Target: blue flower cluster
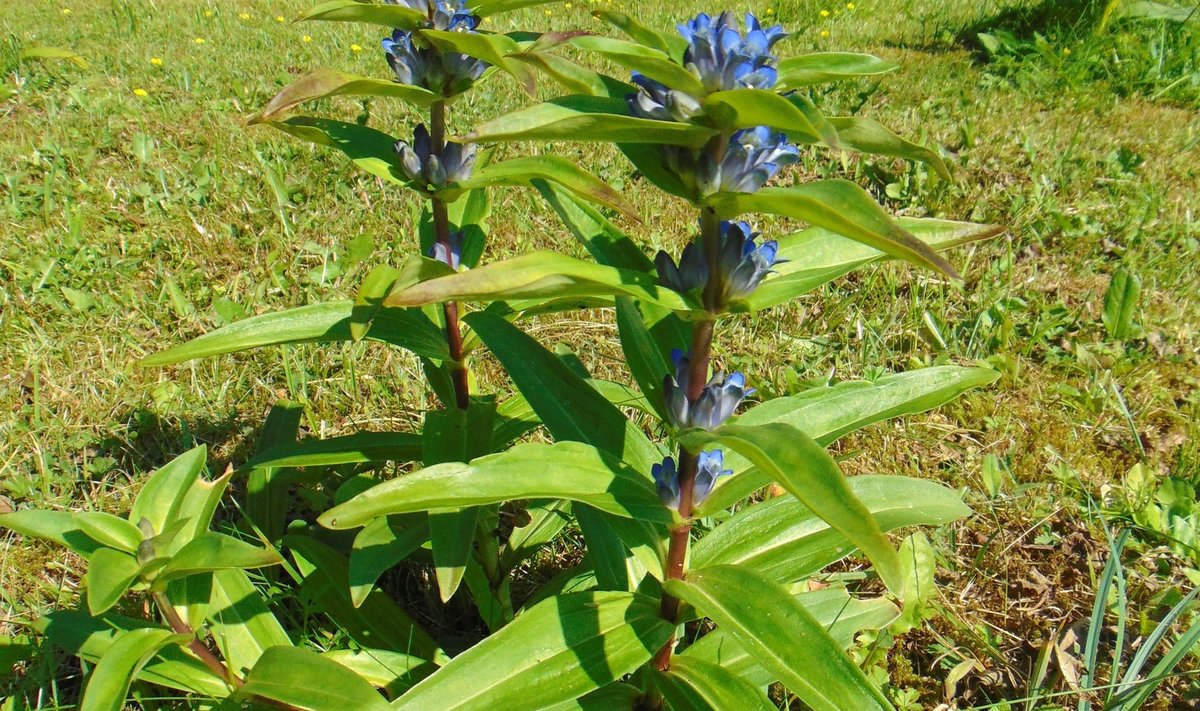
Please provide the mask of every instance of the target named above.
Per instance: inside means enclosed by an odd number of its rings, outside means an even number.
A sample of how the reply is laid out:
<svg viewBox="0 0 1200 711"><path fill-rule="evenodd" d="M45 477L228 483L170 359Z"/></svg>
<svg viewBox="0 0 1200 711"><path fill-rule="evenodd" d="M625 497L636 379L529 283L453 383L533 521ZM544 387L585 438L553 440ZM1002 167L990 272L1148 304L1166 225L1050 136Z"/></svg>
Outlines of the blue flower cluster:
<svg viewBox="0 0 1200 711"><path fill-rule="evenodd" d="M678 25L679 33L689 42L683 56L683 65L698 79L705 90L711 92L741 88L768 89L776 85L777 73L773 65L777 59L770 51L778 41L787 36L780 25L764 29L755 15L747 14L745 19L746 31L743 35L732 12L727 11L714 18L702 13L688 23ZM640 89L626 98L631 111L636 116L661 120L686 121L701 109L700 100L635 72L632 79Z"/></svg>
<svg viewBox="0 0 1200 711"><path fill-rule="evenodd" d="M418 189L440 189L449 184L460 182L470 177L476 158L476 148L474 144L446 143L440 155L434 153L431 137L425 126L421 124L414 129L414 142L396 141L395 149L400 161L400 166L407 178L413 182Z"/></svg>
<svg viewBox="0 0 1200 711"><path fill-rule="evenodd" d="M698 457L696 478L694 482L692 500L693 507L705 501L714 488L718 477L733 474L732 470L724 469L722 450L701 451ZM653 465L652 473L660 499L665 506L677 511L680 505L680 488L675 460L668 456L662 463Z"/></svg>
<svg viewBox="0 0 1200 711"><path fill-rule="evenodd" d="M778 245L776 241L766 241L760 245L755 242L756 235L745 221L722 221L720 225L720 248L718 265L723 283L718 305L723 306L735 299L746 298L781 260L777 259ZM654 260L660 284L682 294L689 294L697 290L703 291L708 282L711 272L701 244L698 238L684 247L678 266L666 251L659 251Z"/></svg>
<svg viewBox="0 0 1200 711"><path fill-rule="evenodd" d="M707 150L696 151L682 146L664 146L664 161L667 168L701 198L720 192L755 192L778 173L782 167L796 163L799 159L799 149L788 142L784 134L764 126L740 130L733 134L719 162L714 160Z"/></svg>
<svg viewBox="0 0 1200 711"><path fill-rule="evenodd" d="M424 88L444 96L452 96L468 89L482 74L488 66L484 61L460 53L443 52L422 42L413 32L396 29L390 38L383 39L381 45L398 82ZM445 0L406 0L388 4L400 4L425 13L428 18L424 28L460 32L475 32L481 19L467 8L464 0L457 0L453 5Z"/></svg>
<svg viewBox="0 0 1200 711"><path fill-rule="evenodd" d="M668 420L677 429L697 427L711 431L723 424L734 412L743 399L753 394L755 389L746 387L744 375L738 371L726 376L718 371L703 388L695 403L689 402L687 395L690 384L690 357L675 349L672 354L675 368L675 374L665 376L663 390Z"/></svg>

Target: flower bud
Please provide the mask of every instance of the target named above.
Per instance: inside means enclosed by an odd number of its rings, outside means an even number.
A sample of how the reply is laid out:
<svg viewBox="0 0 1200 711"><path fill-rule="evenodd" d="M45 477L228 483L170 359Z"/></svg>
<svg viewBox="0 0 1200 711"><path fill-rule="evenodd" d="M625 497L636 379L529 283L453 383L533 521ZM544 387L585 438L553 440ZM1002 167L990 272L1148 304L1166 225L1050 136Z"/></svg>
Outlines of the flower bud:
<svg viewBox="0 0 1200 711"><path fill-rule="evenodd" d="M449 184L460 182L470 177L476 159L476 150L475 145L450 142L445 144L440 155L433 154L432 138L422 123L415 128L413 142L397 141L395 147L402 171L419 189L440 189Z"/></svg>
<svg viewBox="0 0 1200 711"><path fill-rule="evenodd" d="M481 76L488 66L486 62L460 53L442 51L425 43L413 32L397 29L390 37L382 40L381 44L398 83L422 87L445 96L451 96L466 90ZM406 6L424 13L428 18L423 27L444 31L475 32L481 18L470 12L462 0L452 5L443 0L406 0L389 3Z"/></svg>
<svg viewBox="0 0 1200 711"><path fill-rule="evenodd" d="M776 241L768 241L759 246L755 241L756 235L745 221L721 221L719 228L720 246L717 277L723 285L717 306L726 307L730 301L747 297L771 271L773 266L784 260L777 259L778 245ZM693 295L697 292L702 293L712 275L699 237L684 247L678 267L666 251L660 251L654 259L659 278L659 284L684 295Z"/></svg>
<svg viewBox="0 0 1200 711"><path fill-rule="evenodd" d="M690 382L690 357L675 349L672 354L675 367L675 374L665 376L663 389L668 421L677 429L697 427L711 431L723 424L733 413L744 398L753 394L757 390L746 387L744 375L738 371L726 376L718 371L707 383L694 403L689 401L687 395Z"/></svg>

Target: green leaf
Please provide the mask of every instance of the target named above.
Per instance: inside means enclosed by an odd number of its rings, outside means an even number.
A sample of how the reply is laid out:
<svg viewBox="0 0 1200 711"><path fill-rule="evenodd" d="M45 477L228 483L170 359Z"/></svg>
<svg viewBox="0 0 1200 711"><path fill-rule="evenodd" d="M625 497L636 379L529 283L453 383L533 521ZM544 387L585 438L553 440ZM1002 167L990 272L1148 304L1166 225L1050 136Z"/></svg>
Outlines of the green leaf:
<svg viewBox="0 0 1200 711"><path fill-rule="evenodd" d="M63 546L87 560L103 545L89 536L81 530L76 514L70 512L47 510L20 510L0 515L0 526L25 536L50 541Z"/></svg>
<svg viewBox="0 0 1200 711"><path fill-rule="evenodd" d="M951 182L953 178L941 157L931 149L905 140L873 120L856 117L837 117L828 119L837 132L842 148L865 153L899 158L926 163L945 180Z"/></svg>
<svg viewBox="0 0 1200 711"><path fill-rule="evenodd" d="M423 88L391 81L355 75L328 68L324 68L305 76L290 84L278 93L249 123L254 124L268 121L304 102L334 96L372 96L397 98L420 107L426 108L443 97Z"/></svg>
<svg viewBox="0 0 1200 711"><path fill-rule="evenodd" d="M655 414L661 419L666 419L663 391L664 376L673 371L673 367L664 355L647 325L637 302L628 297L618 297L616 303L616 317L621 345L630 371Z"/></svg>
<svg viewBox="0 0 1200 711"><path fill-rule="evenodd" d="M743 302L745 310L752 312L782 303L846 274L861 266L885 259L889 256L874 248L849 239L822 227L813 226L779 239L779 259L774 268L776 274L769 277ZM944 250L974 241L993 237L1004 232L1003 227L925 218L902 218L898 220L902 227L935 250Z"/></svg>
<svg viewBox="0 0 1200 711"><path fill-rule="evenodd" d="M688 447L700 446L705 442L718 442L736 451L751 461L833 527L842 533L871 559L884 582L894 593L900 593L903 584L896 552L864 505L856 498L836 463L823 447L798 428L782 423L755 425L725 424L712 433L692 430L680 437Z"/></svg>
<svg viewBox="0 0 1200 711"><path fill-rule="evenodd" d="M672 658L669 671L654 676L654 684L668 703L669 708L681 711L725 711L729 709L745 709L749 711L776 711L777 707L759 687L719 665L693 656L676 655Z"/></svg>
<svg viewBox="0 0 1200 711"><path fill-rule="evenodd" d="M483 17L492 16L514 11L520 9L558 2L560 0L482 0L471 5L476 15Z"/></svg>
<svg viewBox="0 0 1200 711"><path fill-rule="evenodd" d="M512 500L538 498L561 498L584 503L617 516L664 522L670 521L667 511L660 503L648 477L606 452L582 443L564 441L553 444L531 443L518 445L505 452L475 459L469 464L451 462L435 465L375 486L323 514L318 521L327 528L342 529L361 526L379 516L444 508L492 504Z"/></svg>
<svg viewBox="0 0 1200 711"><path fill-rule="evenodd" d="M179 519L179 512L194 484L200 480L206 468L207 451L203 444L180 455L156 471L142 488L135 500L128 518L131 523L138 526L144 518L149 521L155 533L162 533L168 526Z"/></svg>
<svg viewBox="0 0 1200 711"><path fill-rule="evenodd" d="M629 85L586 68L574 62L554 54L543 52L522 51L509 54L510 59L526 63L550 77L568 91L574 94L611 97L626 95L630 90Z"/></svg>
<svg viewBox="0 0 1200 711"><path fill-rule="evenodd" d="M257 590L243 570L221 570L213 573L208 615L209 629L226 663L233 672L241 676L256 664L266 650L281 646L291 646L292 642L280 623L265 604L263 593Z"/></svg>
<svg viewBox="0 0 1200 711"><path fill-rule="evenodd" d="M344 666L372 685L383 690L391 696L397 696L437 669L436 665L421 658L381 649L338 649L325 652L321 656Z"/></svg>
<svg viewBox="0 0 1200 711"><path fill-rule="evenodd" d="M718 193L708 200L726 219L747 212L764 212L803 220L863 243L897 258L937 270L955 279L959 278L954 268L927 245L913 236L882 209L867 192L853 182L839 179L817 181L789 187L766 187L754 193Z"/></svg>
<svg viewBox="0 0 1200 711"><path fill-rule="evenodd" d="M692 566L703 567L724 564L736 564L751 568L779 583L787 583L807 577L854 552L855 547L844 535L832 527L800 501L791 496L780 496L744 508L700 539L692 550ZM971 512L956 492L934 482L899 476L862 475L849 478L847 482L852 495L861 501L883 531L914 525L940 525L968 516Z"/></svg>
<svg viewBox="0 0 1200 711"><path fill-rule="evenodd" d="M905 587L900 597L904 602L901 614L888 630L893 634L898 635L916 628L935 614L930 608L931 602L937 595L937 590L935 577L937 565L936 556L927 538L919 531L907 537L900 546L899 553Z"/></svg>
<svg viewBox="0 0 1200 711"><path fill-rule="evenodd" d="M778 78L776 90L783 91L823 83L883 74L896 70L899 65L868 54L837 52L821 52L800 55L781 60L777 65Z"/></svg>
<svg viewBox="0 0 1200 711"><path fill-rule="evenodd" d="M244 508L245 515L262 533L268 541L279 541L285 530L289 499L287 484L289 472L279 467L251 465L247 481ZM277 446L295 444L304 410L304 405L281 399L272 406L263 425L256 447L257 456Z"/></svg>
<svg viewBox="0 0 1200 711"><path fill-rule="evenodd" d="M242 320L198 337L186 343L146 357L139 364L150 367L179 363L198 358L237 352L265 346L300 343L352 341L351 329L354 307L354 301L346 300L304 306L268 313ZM442 334L429 318L417 310L380 308L372 320L365 338L391 344L430 358L443 359L450 357Z"/></svg>
<svg viewBox="0 0 1200 711"><path fill-rule="evenodd" d="M525 508L525 512L529 517L529 522L522 526L515 526L509 536L500 559L500 568L510 572L523 560L535 554L541 547L555 539L571 520L571 503L565 500L551 500L532 503Z"/></svg>
<svg viewBox="0 0 1200 711"><path fill-rule="evenodd" d="M851 598L844 587L831 587L809 592L807 580L802 585L805 591L789 590L842 650L855 645L855 639L861 631L882 629L896 618L898 610L892 603L882 597L863 600ZM688 647L679 657L701 659L718 665L759 687L764 687L776 681L777 677L759 664L755 656L749 652L723 627L710 632Z"/></svg>
<svg viewBox="0 0 1200 711"><path fill-rule="evenodd" d="M539 251L486 265L469 271L425 281L390 295L384 303L390 306L410 306L451 301L485 302L514 299L581 297L613 295L628 295L687 314L698 311L699 307L677 293L658 285L655 274L618 269L574 258L557 252Z"/></svg>
<svg viewBox="0 0 1200 711"><path fill-rule="evenodd" d="M296 21L327 21L360 22L407 30L415 29L427 20L425 13L411 8L405 5L379 4L366 3L359 0L333 0L322 4L303 13Z"/></svg>
<svg viewBox="0 0 1200 711"><path fill-rule="evenodd" d="M892 709L887 701L807 610L781 586L750 570L733 566L718 566L689 572L685 580L668 580L665 589L709 617L759 659L759 663L779 678L785 686L816 711Z"/></svg>
<svg viewBox="0 0 1200 711"><path fill-rule="evenodd" d="M283 132L311 143L338 149L360 168L386 182L407 187L413 187L399 167L394 147L396 139L388 134L365 126L328 119L305 116L297 116L281 121L263 121L262 125L268 125Z"/></svg>
<svg viewBox="0 0 1200 711"><path fill-rule="evenodd" d="M639 689L629 684L618 682L614 682L593 691L579 698L544 707L542 711L634 711L639 708L639 704L643 699L644 693Z"/></svg>
<svg viewBox="0 0 1200 711"><path fill-rule="evenodd" d="M542 196L558 214L570 232L598 263L619 269L650 273L654 271L654 264L642 251L640 246L628 235L615 226L592 207L556 185L542 181L534 184Z"/></svg>
<svg viewBox="0 0 1200 711"><path fill-rule="evenodd" d="M248 569L280 564L282 560L276 551L266 550L223 534L203 532L176 552L158 573L154 585L159 586L170 580L206 572L229 569Z"/></svg>
<svg viewBox="0 0 1200 711"><path fill-rule="evenodd" d="M587 35L571 39L571 44L579 48L599 55L626 69L642 74L672 89L678 90L693 96L699 96L705 94L705 88L698 78L680 64L675 62L662 50L634 42L594 35Z"/></svg>
<svg viewBox="0 0 1200 711"><path fill-rule="evenodd" d="M476 142L492 142L546 140L641 143L655 143L699 147L715 134L714 130L683 123L652 120L630 116L624 98L575 95L561 98L515 111L482 123L466 136L465 140Z"/></svg>
<svg viewBox="0 0 1200 711"><path fill-rule="evenodd" d="M709 120L726 131L757 126L768 126L785 132L792 141L807 143L822 142L822 134L805 113L789 100L771 90L753 89L733 89L710 94L705 101L705 113Z"/></svg>
<svg viewBox="0 0 1200 711"><path fill-rule="evenodd" d="M262 698L293 708L311 711L328 711L332 709L350 709L367 711L388 709L389 705L369 683L346 666L307 649L296 647L275 647L265 651L247 676L244 685L237 691L238 698Z"/></svg>
<svg viewBox="0 0 1200 711"><path fill-rule="evenodd" d="M636 209L617 191L573 162L557 156L526 156L491 164L477 171L468 179L450 186L438 194L449 200L455 199L459 191L499 185L516 186L534 186L536 181L549 181L557 184L583 199L614 209L634 220L640 220Z"/></svg>
<svg viewBox="0 0 1200 711"><path fill-rule="evenodd" d="M990 369L955 366L939 366L885 376L873 382L851 381L813 388L799 395L774 399L753 408L739 418L738 424L753 425L780 422L795 426L823 445L828 445L845 434L882 420L902 415L919 413L944 404L967 390L989 384L999 377L999 373ZM739 474L725 480L698 509L702 516L722 510L772 481L766 473L753 469L743 472L750 463L735 452L726 452L725 465Z"/></svg>
<svg viewBox="0 0 1200 711"><path fill-rule="evenodd" d="M1105 294L1102 317L1102 321L1110 339L1120 341L1128 338L1134 333L1134 319L1141 292L1141 281L1137 275L1122 269L1112 276Z"/></svg>
<svg viewBox="0 0 1200 711"><path fill-rule="evenodd" d="M152 629L168 634L172 632L147 620L130 618L112 614L95 617L82 610L56 610L34 622L32 626L55 645L89 662L96 663L106 656L116 641L129 630ZM174 689L221 699L229 693L228 685L202 662L177 646L167 646L140 669L137 679Z"/></svg>
<svg viewBox="0 0 1200 711"><path fill-rule="evenodd" d="M141 567L134 556L111 548L101 548L93 554L86 576L88 610L96 617L112 608L138 577Z"/></svg>
<svg viewBox="0 0 1200 711"><path fill-rule="evenodd" d="M309 438L295 442L276 445L256 455L246 466L251 467L317 467L370 462L402 462L421 461L421 435L407 432L360 432L355 434L323 439Z"/></svg>
<svg viewBox="0 0 1200 711"><path fill-rule="evenodd" d="M668 55L673 55L672 46L664 36L639 22L636 18L623 13L607 10L594 10L592 14L598 19L619 29L629 36L639 44L658 50Z"/></svg>
<svg viewBox="0 0 1200 711"><path fill-rule="evenodd" d="M136 526L128 521L108 513L92 511L84 511L75 514L75 520L80 530L88 536L106 546L128 553L135 553L143 538L142 534Z"/></svg>
<svg viewBox="0 0 1200 711"><path fill-rule="evenodd" d="M420 36L442 52L460 53L483 60L489 64L508 73L518 80L527 94L535 96L535 83L533 74L529 67L523 63L511 59L508 55L522 50L516 41L502 34L496 34L476 32L465 32L424 28L417 31Z"/></svg>
<svg viewBox="0 0 1200 711"><path fill-rule="evenodd" d="M373 589L375 583L382 574L404 559L429 539L429 526L424 517L398 517L380 517L367 524L355 537L350 555L348 572L351 599L355 607L361 606Z"/></svg>
<svg viewBox="0 0 1200 711"><path fill-rule="evenodd" d="M387 649L417 656L437 662L445 656L436 642L409 617L407 613L385 594L378 590L372 591L360 605L356 606L351 600L347 561L343 556L326 544L306 536L290 535L283 539L296 561L301 593L317 610L328 615L335 625L358 644L367 647Z"/></svg>
<svg viewBox="0 0 1200 711"><path fill-rule="evenodd" d="M397 700L397 708L457 711L544 707L572 700L623 677L645 663L671 636L674 626L660 618L657 599L621 591L568 594L546 600L518 615L513 622L460 655Z"/></svg>
<svg viewBox="0 0 1200 711"><path fill-rule="evenodd" d="M402 271L385 264L380 264L371 270L361 284L355 298L349 328L351 337L355 342L364 339L369 331L371 322L382 307L382 301L401 275Z"/></svg>
<svg viewBox="0 0 1200 711"><path fill-rule="evenodd" d="M79 706L80 711L121 711L125 706L125 700L131 683L143 666L163 648L169 645L182 643L188 641L188 635L175 634L168 630L153 628L144 628L126 631L112 643L96 666L91 675Z"/></svg>
<svg viewBox="0 0 1200 711"><path fill-rule="evenodd" d="M36 46L23 49L17 57L21 60L35 59L33 60L60 59L72 62L81 69L87 69L89 65L86 59L80 54L71 49L45 46Z"/></svg>

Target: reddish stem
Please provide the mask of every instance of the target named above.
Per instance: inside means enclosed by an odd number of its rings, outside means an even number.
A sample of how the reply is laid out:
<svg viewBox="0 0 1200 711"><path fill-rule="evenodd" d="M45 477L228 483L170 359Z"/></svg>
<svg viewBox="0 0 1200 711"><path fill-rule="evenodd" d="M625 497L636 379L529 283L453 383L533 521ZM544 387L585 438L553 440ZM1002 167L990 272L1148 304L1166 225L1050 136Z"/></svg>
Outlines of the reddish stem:
<svg viewBox="0 0 1200 711"><path fill-rule="evenodd" d="M454 302L446 302L442 305L445 322L445 332L451 363L450 373L454 389L456 407L464 410L469 407L469 378L467 369L463 359L463 342L459 319L458 303ZM435 197L431 199L435 240L444 250L444 254L451 254L450 226L447 206L444 200ZM444 101L438 101L431 105L431 125L430 134L433 153L439 156L443 153L445 145L446 111Z"/></svg>
<svg viewBox="0 0 1200 711"><path fill-rule="evenodd" d="M230 682L236 687L242 686L243 681L234 673L210 650L196 637L195 632L180 616L168 599L161 593L154 593L154 599L171 629L177 633L189 635L191 639L187 646L198 658L223 679Z"/></svg>

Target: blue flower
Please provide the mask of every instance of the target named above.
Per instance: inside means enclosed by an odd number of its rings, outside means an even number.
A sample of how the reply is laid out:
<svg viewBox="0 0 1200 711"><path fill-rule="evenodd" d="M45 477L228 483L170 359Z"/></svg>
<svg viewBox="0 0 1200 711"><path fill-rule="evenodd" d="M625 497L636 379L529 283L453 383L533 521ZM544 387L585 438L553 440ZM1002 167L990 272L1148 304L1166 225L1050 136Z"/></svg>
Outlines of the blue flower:
<svg viewBox="0 0 1200 711"><path fill-rule="evenodd" d="M693 505L698 505L707 499L714 487L718 477L730 475L734 472L729 469L724 469L723 458L723 452L718 449L703 451L698 455L698 466L693 491Z"/></svg>
<svg viewBox="0 0 1200 711"><path fill-rule="evenodd" d="M760 245L755 240L756 235L745 221L721 221L720 227L719 276L723 285L717 306L725 306L732 300L747 297L771 271L773 266L784 260L777 259L778 245L776 241L767 241ZM654 259L659 278L659 284L685 295L704 290L711 273L700 239L696 238L684 248L678 266L667 252L660 250Z"/></svg>
<svg viewBox="0 0 1200 711"><path fill-rule="evenodd" d="M660 499L665 506L673 510L678 510L680 503L680 492L675 461L672 457L666 457L661 464L654 464L651 471Z"/></svg>
<svg viewBox="0 0 1200 711"><path fill-rule="evenodd" d="M464 239L464 234L460 231L452 231L449 236L449 246L437 241L430 247L428 256L449 266L454 270L458 270L460 266Z"/></svg>
<svg viewBox="0 0 1200 711"><path fill-rule="evenodd" d="M692 504L696 506L704 502L712 492L718 477L733 474L732 470L723 468L723 454L720 449L699 452L697 460L697 470L693 485ZM659 497L663 505L673 510L679 511L681 496L676 463L672 457L667 457L659 464L653 465L651 471Z"/></svg>
<svg viewBox="0 0 1200 711"><path fill-rule="evenodd" d="M675 374L665 376L663 390L668 420L677 429L697 427L711 431L723 424L733 413L744 398L753 394L755 389L746 387L744 375L738 371L726 376L718 371L703 388L695 403L689 402L687 395L690 383L690 357L675 349L672 354L675 367Z"/></svg>
<svg viewBox="0 0 1200 711"><path fill-rule="evenodd" d="M720 161L715 161L706 148L698 151L684 146L663 146L663 165L682 182L685 187L701 198L720 192L755 192L776 175L782 167L796 163L799 159L799 149L788 142L785 134L763 126L739 130L733 134Z"/></svg>
<svg viewBox="0 0 1200 711"><path fill-rule="evenodd" d="M754 15L747 14L745 19L746 31L743 37L732 12L723 12L715 20L703 12L688 23L678 25L678 31L689 42L683 56L683 65L696 77L707 92L713 92L741 88L768 89L776 85L777 73L773 65L777 57L770 53L774 45L786 35L781 26L764 29ZM673 121L686 121L701 110L701 100L634 72L632 80L640 89L626 98L632 114L639 117Z"/></svg>
<svg viewBox="0 0 1200 711"><path fill-rule="evenodd" d="M450 142L446 143L440 155L434 154L431 137L422 123L415 128L413 142L396 141L395 150L399 158L402 171L420 189L440 189L448 184L460 182L470 177L476 159L476 150L475 145Z"/></svg>
<svg viewBox="0 0 1200 711"><path fill-rule="evenodd" d="M381 41L388 63L399 83L421 87L449 97L466 90L487 68L487 63L465 54L441 51L428 45L412 32L396 29L391 36ZM423 27L442 31L475 32L481 19L469 11L462 0L453 6L442 0L430 3L426 0L408 0L390 4L402 4L425 13L429 18Z"/></svg>

